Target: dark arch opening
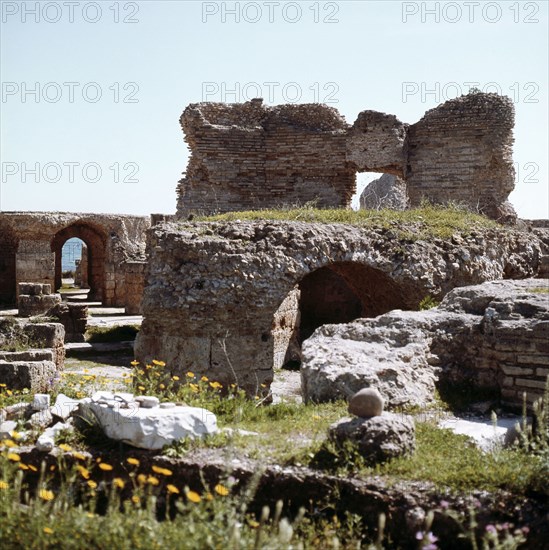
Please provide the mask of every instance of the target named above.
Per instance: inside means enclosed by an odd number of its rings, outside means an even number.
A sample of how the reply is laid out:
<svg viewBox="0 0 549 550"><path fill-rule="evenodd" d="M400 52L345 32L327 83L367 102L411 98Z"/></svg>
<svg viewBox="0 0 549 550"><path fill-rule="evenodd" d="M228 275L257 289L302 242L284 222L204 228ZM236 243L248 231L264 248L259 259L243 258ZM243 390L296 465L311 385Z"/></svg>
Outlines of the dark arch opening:
<svg viewBox="0 0 549 550"><path fill-rule="evenodd" d="M0 226L0 305L13 305L16 301L16 288L17 284L16 275L16 257L18 246L18 239L9 227Z"/></svg>
<svg viewBox="0 0 549 550"><path fill-rule="evenodd" d="M62 283L62 267L63 247L68 240L74 238L80 239L85 245L87 249L87 266L83 267L88 271L84 277L87 281L90 291L88 295L88 299L93 300L102 301L104 296L105 282L106 237L100 231L89 225L84 223L76 223L58 232L54 237L51 244L51 248L55 255L55 290L61 289Z"/></svg>
<svg viewBox="0 0 549 550"><path fill-rule="evenodd" d="M374 317L395 309L414 309L413 296L406 292L404 285L398 283L381 270L355 262L336 262L318 269L306 275L287 296L274 316L273 331L275 349L274 357L275 367L290 369L298 369L301 363L301 346L304 340L310 337L317 328L325 324L347 323L362 317Z"/></svg>

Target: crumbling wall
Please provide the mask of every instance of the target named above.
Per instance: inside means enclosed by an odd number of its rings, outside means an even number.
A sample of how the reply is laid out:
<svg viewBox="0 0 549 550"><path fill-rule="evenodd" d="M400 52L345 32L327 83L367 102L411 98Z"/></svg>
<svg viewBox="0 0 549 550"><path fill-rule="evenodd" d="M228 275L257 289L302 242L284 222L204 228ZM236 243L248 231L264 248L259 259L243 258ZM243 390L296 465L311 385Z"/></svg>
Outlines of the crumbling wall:
<svg viewBox="0 0 549 550"><path fill-rule="evenodd" d="M92 290L91 298L103 301L105 306L127 307L129 313L137 313L144 282L144 267L137 265L145 262L145 232L150 226L150 219L146 217L115 215L60 213L0 212L0 249L2 253L0 264L0 297L11 303L15 301L17 282L30 282L50 284L53 292L61 286L61 249L68 238L77 237L84 241L88 250L88 283Z"/></svg>
<svg viewBox="0 0 549 550"><path fill-rule="evenodd" d="M433 203L457 203L501 221L514 222L517 216L506 200L514 186L514 171L512 163L514 109L511 99L494 94L471 93L457 99L451 100L427 112L419 122L410 126L393 115L367 110L360 113L352 126L348 125L336 109L320 104L264 106L259 98L243 104L199 103L188 105L180 120L191 155L184 178L179 182L177 216L184 219L194 212L209 213L300 205L310 202L321 208L350 207L355 188L356 172L383 172L406 179L411 206L418 206L425 199Z"/></svg>
<svg viewBox="0 0 549 550"><path fill-rule="evenodd" d="M492 218L511 222L517 217L507 199L514 186L514 170L512 156L514 116L514 107L511 99L495 94L471 93L459 98L451 100L427 112L421 120L408 129L408 155L406 177L411 206L418 206L424 198L433 203L443 204L453 202L465 205Z"/></svg>
<svg viewBox="0 0 549 550"><path fill-rule="evenodd" d="M265 107L260 99L241 104L202 103L188 105L180 119L191 154L187 170L178 187L178 213L182 218L194 211L205 213L280 207L311 202L320 207L343 207L349 204L355 190L355 171L345 161L347 124L335 109L319 104Z"/></svg>
<svg viewBox="0 0 549 550"><path fill-rule="evenodd" d="M310 273L328 266L346 279L363 306L362 315L377 315L393 309L415 309L426 295L439 296L456 287L511 276L519 278L536 275L542 253L540 244L533 235L516 231L477 231L447 240L400 240L393 231L336 224L311 224L300 222L266 222L203 222L157 225L149 231L148 250L150 257L143 303L144 320L136 344L136 358L143 363L156 359L164 360L173 373L183 377L188 370L225 383L238 383L252 393L260 391L261 384L270 384L273 374L273 365L280 365L295 339L296 311L296 286Z"/></svg>

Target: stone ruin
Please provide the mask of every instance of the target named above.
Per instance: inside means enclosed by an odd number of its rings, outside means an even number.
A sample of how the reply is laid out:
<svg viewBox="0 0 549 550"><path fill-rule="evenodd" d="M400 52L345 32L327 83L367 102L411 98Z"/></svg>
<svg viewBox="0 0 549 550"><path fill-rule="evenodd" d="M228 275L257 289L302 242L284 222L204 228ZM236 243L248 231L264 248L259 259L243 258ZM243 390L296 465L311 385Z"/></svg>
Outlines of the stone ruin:
<svg viewBox="0 0 549 550"><path fill-rule="evenodd" d="M236 221L231 222L182 222L155 226L149 233L149 266L143 303L144 321L136 343L136 358L144 364L158 357L168 364L172 373L182 377L190 371L224 383L237 383L252 394L267 392L275 369L302 362L301 345L318 327L327 323L345 323L361 317L376 317L393 310L416 310L425 296L442 297L456 287L465 287L496 279L540 277L549 264L549 234L542 228L528 232L507 229L473 230L468 234L456 234L450 239L400 239L395 231L379 228L363 228L342 224L319 224L299 222ZM534 350L544 362L548 360L547 352ZM486 382L499 388L496 376ZM547 286L547 281L538 278L540 288ZM486 361L498 361L497 354Z"/></svg>
<svg viewBox="0 0 549 550"><path fill-rule="evenodd" d="M86 245L83 251L83 263L79 267L80 282L90 289L89 300L100 301L107 307L125 307L128 314L138 313L143 290L146 261L145 252L145 232L151 225L148 217L116 215L58 213L1 212L0 217L0 303L13 304L18 300L18 283L30 282L47 285L55 292L61 287L62 271L61 259L64 242L73 237L79 237ZM19 306L24 305L19 298Z"/></svg>
<svg viewBox="0 0 549 550"><path fill-rule="evenodd" d="M178 217L185 218L195 212L211 214L219 212L276 208L312 203L319 208L349 208L356 189L356 172L380 172L397 176L405 181L409 205L414 208L426 200L436 204L457 203L501 221L513 222L517 217L507 199L514 186L514 169L512 159L514 108L511 99L494 94L471 93L447 102L427 112L421 120L411 125L401 122L393 115L367 110L360 113L353 125L349 125L336 109L320 104L265 106L259 98L242 104L200 103L188 105L180 120L190 152L188 167L178 187Z"/></svg>

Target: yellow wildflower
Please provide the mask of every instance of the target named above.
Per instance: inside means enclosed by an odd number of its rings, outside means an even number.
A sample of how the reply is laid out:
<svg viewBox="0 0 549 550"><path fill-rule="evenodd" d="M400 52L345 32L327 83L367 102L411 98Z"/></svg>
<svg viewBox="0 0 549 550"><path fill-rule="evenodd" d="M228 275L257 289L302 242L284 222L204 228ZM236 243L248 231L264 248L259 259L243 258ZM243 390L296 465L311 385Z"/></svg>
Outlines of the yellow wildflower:
<svg viewBox="0 0 549 550"><path fill-rule="evenodd" d="M144 391L145 389L145 387L141 385L139 387L138 385L138 389L141 391Z"/></svg>
<svg viewBox="0 0 549 550"><path fill-rule="evenodd" d="M12 453L8 453L7 456L8 460L15 462L19 462L21 459L20 455L16 453L10 452Z"/></svg>
<svg viewBox="0 0 549 550"><path fill-rule="evenodd" d="M3 445L9 448L17 447L17 445L14 441L10 439L6 439L1 442L2 444Z"/></svg>
<svg viewBox="0 0 549 550"><path fill-rule="evenodd" d="M202 376L201 379L201 381L206 382L208 382L208 378L206 376Z"/></svg>
<svg viewBox="0 0 549 550"><path fill-rule="evenodd" d="M214 489L216 493L222 496L227 496L229 493L229 489L223 485L221 484L217 484Z"/></svg>
<svg viewBox="0 0 549 550"><path fill-rule="evenodd" d="M43 530L44 533L47 534L53 534L54 531L50 528L48 527L44 527Z"/></svg>
<svg viewBox="0 0 549 550"><path fill-rule="evenodd" d="M210 384L209 384L213 389L217 389L222 388L222 384L216 381L214 382L210 382Z"/></svg>
<svg viewBox="0 0 549 550"><path fill-rule="evenodd" d="M170 470L166 468L161 467L154 465L152 467L153 472L166 476L168 476L172 475L173 472Z"/></svg>
<svg viewBox="0 0 549 550"><path fill-rule="evenodd" d="M28 470L29 468L26 464L22 463L20 463L19 466L20 469L24 470Z"/></svg>
<svg viewBox="0 0 549 550"><path fill-rule="evenodd" d="M72 446L71 448L68 444L61 443L63 444L58 445L58 447L62 450L66 452L70 452L72 450Z"/></svg>
<svg viewBox="0 0 549 550"><path fill-rule="evenodd" d="M135 360L134 360L129 363L133 366L137 366L139 365L139 361Z"/></svg>
<svg viewBox="0 0 549 550"><path fill-rule="evenodd" d="M191 383L189 385L193 393L197 393L199 392L199 388L198 385Z"/></svg>
<svg viewBox="0 0 549 550"><path fill-rule="evenodd" d="M38 494L38 496L42 499L46 501L52 501L54 498L54 493L50 490L45 489L41 489Z"/></svg>
<svg viewBox="0 0 549 550"><path fill-rule="evenodd" d="M172 494L179 494L180 492L178 488L172 484L168 484L167 487L167 491Z"/></svg>
<svg viewBox="0 0 549 550"><path fill-rule="evenodd" d="M77 465L76 468L82 476L85 479L89 479L90 475L89 471L84 467L80 465Z"/></svg>
<svg viewBox="0 0 549 550"><path fill-rule="evenodd" d="M138 459L132 457L128 457L130 458L127 458L127 462L132 465L137 466L139 466L140 463Z"/></svg>
<svg viewBox="0 0 549 550"><path fill-rule="evenodd" d="M165 387L165 384L161 383L160 385L159 383L159 388L161 389L165 389L166 385Z"/></svg>
<svg viewBox="0 0 549 550"><path fill-rule="evenodd" d="M160 367L164 367L166 364L165 362L157 360L152 360L153 364Z"/></svg>
<svg viewBox="0 0 549 550"><path fill-rule="evenodd" d="M37 467L34 466L29 464L28 467L31 471L36 472L38 471Z"/></svg>
<svg viewBox="0 0 549 550"><path fill-rule="evenodd" d="M139 496L135 495L134 494L131 498L131 499L134 504L138 504L140 503L140 499Z"/></svg>
<svg viewBox="0 0 549 550"><path fill-rule="evenodd" d="M158 478L157 478L153 476L149 476L147 479L147 481L150 485L157 486L158 486L160 482L159 482Z"/></svg>
<svg viewBox="0 0 549 550"><path fill-rule="evenodd" d="M197 503L201 502L201 498L199 494L194 491L188 490L186 493L187 498L192 502Z"/></svg>
<svg viewBox="0 0 549 550"><path fill-rule="evenodd" d="M91 489L93 489L97 488L97 483L93 480L89 480L88 479L87 484Z"/></svg>
<svg viewBox="0 0 549 550"><path fill-rule="evenodd" d="M109 471L113 470L113 466L109 464L105 463L100 463L99 466L100 469L104 471Z"/></svg>
<svg viewBox="0 0 549 550"><path fill-rule="evenodd" d="M3 481L0 480L0 490L7 490L9 486L9 484L7 482Z"/></svg>
<svg viewBox="0 0 549 550"><path fill-rule="evenodd" d="M190 371L186 373L186 376L190 378L194 378L195 376L196 375L192 372Z"/></svg>
<svg viewBox="0 0 549 550"><path fill-rule="evenodd" d="M179 376L175 375L173 377L172 375L172 380L177 381L180 379Z"/></svg>
<svg viewBox="0 0 549 550"><path fill-rule="evenodd" d="M113 481L113 483L117 488L122 489L123 489L125 485L124 481L120 478L114 478Z"/></svg>
<svg viewBox="0 0 549 550"><path fill-rule="evenodd" d="M78 452L74 452L72 455L75 459L84 461L87 458L82 453Z"/></svg>
<svg viewBox="0 0 549 550"><path fill-rule="evenodd" d="M138 482L141 484L145 484L147 481L147 476L143 474L139 474L137 477Z"/></svg>

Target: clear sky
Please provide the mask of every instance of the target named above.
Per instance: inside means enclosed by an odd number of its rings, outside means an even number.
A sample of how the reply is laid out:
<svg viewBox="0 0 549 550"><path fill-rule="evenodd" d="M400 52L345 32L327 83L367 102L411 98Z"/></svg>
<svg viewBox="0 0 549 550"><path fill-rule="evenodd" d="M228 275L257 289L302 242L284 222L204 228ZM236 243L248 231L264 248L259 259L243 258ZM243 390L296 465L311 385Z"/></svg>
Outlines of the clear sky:
<svg viewBox="0 0 549 550"><path fill-rule="evenodd" d="M335 107L352 123L361 110L372 109L394 114L405 122L414 123L429 109L468 90L470 86L511 96L516 105L514 160L517 168L516 188L510 198L522 218L549 218L548 161L548 2L488 1L443 2L341 1L262 2L124 1L79 2L62 0L46 2L1 2L1 167L0 210L45 210L141 214L175 212L177 182L187 165L188 152L179 123L179 116L187 104L204 100L236 102L262 95L268 104L323 101Z"/></svg>

